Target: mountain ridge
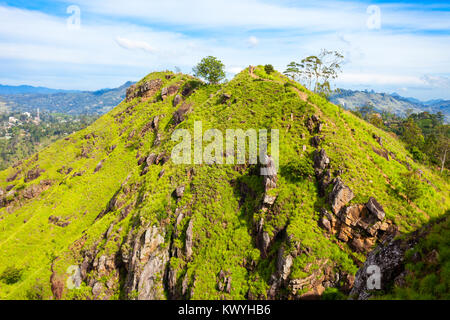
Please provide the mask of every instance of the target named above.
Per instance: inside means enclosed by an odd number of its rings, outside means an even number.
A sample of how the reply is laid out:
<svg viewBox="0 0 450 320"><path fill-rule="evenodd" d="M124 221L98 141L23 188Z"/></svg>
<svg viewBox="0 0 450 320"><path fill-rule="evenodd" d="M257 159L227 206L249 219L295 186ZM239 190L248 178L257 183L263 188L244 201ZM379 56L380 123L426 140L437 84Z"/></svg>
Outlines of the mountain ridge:
<svg viewBox="0 0 450 320"><path fill-rule="evenodd" d="M134 82L128 81L119 87L111 89L107 88L94 91L68 91L52 89L48 89L49 92L31 92L11 94L2 94L0 89L0 101L3 101L7 108L24 112L30 112L34 111L38 108L42 111L54 112L72 114L103 114L107 112L117 105L125 96L125 90Z"/></svg>
<svg viewBox="0 0 450 320"><path fill-rule="evenodd" d="M401 96L396 93L391 94L385 93L380 93L373 91L364 91L340 89L338 92L330 96L330 101L336 104L342 105L349 110L355 110L360 107L363 107L367 105L372 105L376 111L381 112L385 111L393 113L399 116L405 116L408 112L410 108L414 113L426 112L424 111L434 113L441 112L445 115L446 122L450 122L450 101L442 99L435 99L427 101L422 101L418 99L405 97Z"/></svg>
<svg viewBox="0 0 450 320"><path fill-rule="evenodd" d="M151 73L127 90L126 98L116 107L87 128L55 143L28 159L0 172L1 203L0 214L0 264L15 270L22 265L19 279L0 287L0 298L87 299L296 299L317 298L337 291L342 295L350 293L358 268L363 264L366 254L383 241L387 235L413 231L433 218L441 217L450 206L447 181L428 168L413 161L411 155L395 137L316 95L277 72L267 75L262 66L247 68L226 84L208 85L191 76L166 72ZM184 129L193 134L195 121L202 121L203 131L213 128L225 133L227 129L279 129L280 168L277 174L265 177L259 175L259 166L249 164L175 164L170 157L176 142L172 137L176 129ZM401 181L404 173L420 171L418 182L424 192L421 198L408 201ZM73 290L66 285L69 279L81 289Z"/></svg>

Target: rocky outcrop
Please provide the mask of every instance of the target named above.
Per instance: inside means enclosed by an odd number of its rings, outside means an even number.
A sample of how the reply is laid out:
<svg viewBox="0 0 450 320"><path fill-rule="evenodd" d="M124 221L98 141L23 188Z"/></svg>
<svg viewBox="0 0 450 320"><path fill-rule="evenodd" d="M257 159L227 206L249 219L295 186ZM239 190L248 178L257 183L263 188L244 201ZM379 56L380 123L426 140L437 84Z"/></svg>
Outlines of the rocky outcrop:
<svg viewBox="0 0 450 320"><path fill-rule="evenodd" d="M385 242L367 255L367 258L362 268L360 268L356 274L354 285L350 293L350 298L354 299L363 300L369 299L374 289L379 289L387 291L390 286L395 282L396 278L401 276L404 269L405 252L413 247L418 241L417 237L410 237L407 239L394 239L395 234L392 234ZM379 277L378 288L376 287L377 283L371 281L377 281L372 277ZM379 270L379 274L373 274Z"/></svg>
<svg viewBox="0 0 450 320"><path fill-rule="evenodd" d="M140 236L136 237L130 252L123 251L122 254L124 263L127 270L127 277L125 283L126 291L130 299L136 291L135 298L139 300L151 300L164 298L164 291L162 279L164 279L167 265L169 258L169 250L168 246L164 246L165 231L155 226L150 226L143 231Z"/></svg>
<svg viewBox="0 0 450 320"><path fill-rule="evenodd" d="M217 289L222 292L230 293L231 291L232 278L230 274L221 270L219 273L217 281Z"/></svg>
<svg viewBox="0 0 450 320"><path fill-rule="evenodd" d="M190 260L192 256L193 250L192 251L193 241L193 219L190 219L187 230L186 229L185 246L185 250L186 260Z"/></svg>
<svg viewBox="0 0 450 320"><path fill-rule="evenodd" d="M314 160L314 167L316 171L316 173L319 172L319 173L328 167L330 163L330 160L327 155L324 149L319 150L321 151L315 151Z"/></svg>
<svg viewBox="0 0 450 320"><path fill-rule="evenodd" d="M316 179L318 183L319 191L319 196L325 196L326 190L331 181L331 172L329 168L330 166L330 160L327 155L324 149L319 150L321 151L316 150L314 156L314 168Z"/></svg>
<svg viewBox="0 0 450 320"><path fill-rule="evenodd" d="M320 225L331 234L336 234L338 239L343 242L347 242L352 249L357 252L369 252L378 240L382 240L388 235L396 232L395 226L389 221L385 221L385 214L383 208L374 198L370 198L368 202L364 205L358 204L345 207L341 209L336 213L331 213L324 209L321 210Z"/></svg>
<svg viewBox="0 0 450 320"><path fill-rule="evenodd" d="M161 79L156 79L148 81L147 81L142 84L138 87L135 86L137 85L133 85L128 88L126 92L126 101L128 102L134 99L134 98L141 97L145 100L148 99L154 95L161 87L163 83Z"/></svg>
<svg viewBox="0 0 450 320"><path fill-rule="evenodd" d="M60 217L52 215L48 218L48 222L57 226L62 227L67 227L70 223L69 219L65 218L64 219Z"/></svg>
<svg viewBox="0 0 450 320"><path fill-rule="evenodd" d="M173 101L173 107L175 107L180 103L182 102L182 97L180 95L176 95Z"/></svg>
<svg viewBox="0 0 450 320"><path fill-rule="evenodd" d="M275 189L277 185L277 172L273 158L270 156L266 155L265 164L261 169L263 174L263 183L264 191L261 205L260 209L264 212L266 212L272 207L276 200L276 197L271 190ZM256 244L261 252L262 257L267 257L267 252L272 240L268 233L269 232L264 231L264 218L261 218L256 225Z"/></svg>
<svg viewBox="0 0 450 320"><path fill-rule="evenodd" d="M193 105L185 102L174 112L173 117L173 122L175 126L184 121L187 114L191 111Z"/></svg>
<svg viewBox="0 0 450 320"><path fill-rule="evenodd" d="M338 177L334 179L334 185L332 190L330 194L329 195L329 199L333 212L336 214L348 203L354 198L354 194L350 188L345 185L341 178Z"/></svg>
<svg viewBox="0 0 450 320"><path fill-rule="evenodd" d="M37 179L41 174L42 173L46 171L38 167L35 168L30 170L26 173L24 180L24 182L28 182Z"/></svg>
<svg viewBox="0 0 450 320"><path fill-rule="evenodd" d="M164 87L161 92L161 97L163 101L167 99L169 97L177 93L179 89L179 86L175 85L172 85L168 87Z"/></svg>
<svg viewBox="0 0 450 320"><path fill-rule="evenodd" d="M310 134L317 134L321 132L323 127L323 124L318 117L319 116L313 115L307 119L305 124Z"/></svg>

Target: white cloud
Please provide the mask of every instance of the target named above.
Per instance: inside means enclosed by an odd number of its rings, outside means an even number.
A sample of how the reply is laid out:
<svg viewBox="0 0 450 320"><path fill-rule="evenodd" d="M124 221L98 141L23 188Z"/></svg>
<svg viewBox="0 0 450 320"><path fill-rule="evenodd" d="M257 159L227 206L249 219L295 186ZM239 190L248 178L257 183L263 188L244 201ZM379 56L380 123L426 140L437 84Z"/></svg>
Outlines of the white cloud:
<svg viewBox="0 0 450 320"><path fill-rule="evenodd" d="M246 68L239 66L229 66L231 67L226 67L226 72L231 74L234 75L239 73L244 69Z"/></svg>
<svg viewBox="0 0 450 320"><path fill-rule="evenodd" d="M437 78L450 73L450 62L447 55L450 50L450 37L448 33L437 32L431 36L416 30L450 30L450 14L442 11L421 11L396 5L381 5L381 30L368 30L366 4L353 2L300 2L284 1L272 3L255 0L220 0L216 1L198 0L184 1L128 0L126 4L118 0L101 1L97 0L59 0L71 4L78 4L81 10L81 30L68 30L65 17L56 17L35 11L21 10L0 5L0 68L11 71L3 72L0 81L7 82L18 74L29 72L28 79L47 79L40 85L61 86L56 72L67 77L66 88L85 88L111 86L115 84L104 83L105 77L99 76L107 70L110 79L137 80L148 72L180 66L183 70L190 70L203 56L214 55L224 62L230 74L238 73L242 66L271 63L282 71L288 62L319 52L321 48L340 50L347 57L340 83L349 85L360 84L381 84L399 87L433 87L446 85L445 79ZM54 78L48 78L48 65L55 73ZM86 69L93 79L86 82ZM11 69L13 64L18 70ZM399 31L405 29L413 31Z"/></svg>
<svg viewBox="0 0 450 320"><path fill-rule="evenodd" d="M149 44L143 41L140 41L132 40L120 37L116 37L116 41L118 45L126 49L134 50L138 49L139 50L143 50L150 53L154 53L157 51Z"/></svg>
<svg viewBox="0 0 450 320"><path fill-rule="evenodd" d="M450 77L433 75L424 75L421 79L428 85L435 88L442 88L449 89L450 87Z"/></svg>
<svg viewBox="0 0 450 320"><path fill-rule="evenodd" d="M339 77L339 82L344 83L356 84L373 85L409 85L423 85L426 83L418 77L410 76L404 76L392 74L381 74L349 73L345 73Z"/></svg>
<svg viewBox="0 0 450 320"><path fill-rule="evenodd" d="M247 42L250 48L251 46L252 48L257 46L259 42L259 40L254 36L250 36L247 41Z"/></svg>

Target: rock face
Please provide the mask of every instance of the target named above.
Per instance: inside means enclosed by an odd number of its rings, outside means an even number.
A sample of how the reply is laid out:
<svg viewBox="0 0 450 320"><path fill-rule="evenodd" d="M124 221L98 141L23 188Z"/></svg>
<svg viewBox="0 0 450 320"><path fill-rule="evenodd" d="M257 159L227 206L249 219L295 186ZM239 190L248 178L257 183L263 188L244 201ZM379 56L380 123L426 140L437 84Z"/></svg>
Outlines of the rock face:
<svg viewBox="0 0 450 320"><path fill-rule="evenodd" d="M182 97L180 95L176 95L173 101L173 106L175 107L182 101Z"/></svg>
<svg viewBox="0 0 450 320"><path fill-rule="evenodd" d="M127 262L126 267L127 271L126 290L129 296L134 292L137 292L137 300L151 300L164 298L164 293L162 281L165 275L166 267L169 257L169 247L163 247L165 232L154 226L147 228L140 237L136 238L132 251L128 257L125 253L124 262Z"/></svg>
<svg viewBox="0 0 450 320"><path fill-rule="evenodd" d="M186 252L186 259L188 260L191 258L193 251L192 252L193 238L193 220L191 219L189 223L188 227L186 231L186 240L185 244Z"/></svg>
<svg viewBox="0 0 450 320"><path fill-rule="evenodd" d="M319 133L322 131L323 124L318 117L319 116L313 115L311 117L307 118L306 122L306 126L310 134Z"/></svg>
<svg viewBox="0 0 450 320"><path fill-rule="evenodd" d="M315 152L314 161L314 168L317 170L323 170L328 167L329 163L330 165L330 160L327 155L324 149L319 150L321 151L317 151Z"/></svg>
<svg viewBox="0 0 450 320"><path fill-rule="evenodd" d="M144 82L141 86L137 87L133 85L128 88L126 92L126 101L128 102L134 99L134 98L141 97L144 99L148 99L154 95L161 87L163 83L161 79L156 79Z"/></svg>
<svg viewBox="0 0 450 320"><path fill-rule="evenodd" d="M385 290L399 277L404 270L404 266L405 252L413 247L417 242L417 238L413 237L407 240L398 239L394 240L394 234L387 239L386 243L381 245L367 255L367 259L363 266L356 274L354 285L350 293L350 298L361 300L365 300L370 298L372 292L370 289L375 287L369 287L367 283L372 281L371 277L375 269L380 270L380 279L379 283L380 287L377 289Z"/></svg>
<svg viewBox="0 0 450 320"><path fill-rule="evenodd" d="M161 92L161 97L163 101L168 97L173 95L176 94L179 89L179 86L175 85L172 85L168 87L164 87Z"/></svg>
<svg viewBox="0 0 450 320"><path fill-rule="evenodd" d="M337 177L334 182L334 186L332 191L329 196L330 203L333 211L336 214L348 203L354 198L354 195L351 189L344 184L342 180L338 177Z"/></svg>
<svg viewBox="0 0 450 320"><path fill-rule="evenodd" d="M260 169L264 171L263 181L264 193L262 198L261 209L262 211L266 212L272 207L275 202L277 197L268 193L277 187L277 172L276 168L275 163L272 157L266 155L265 166ZM270 245L272 240L269 235L264 229L264 220L262 217L258 222L256 226L256 242L257 246L260 250L263 257L267 256L267 251Z"/></svg>
<svg viewBox="0 0 450 320"><path fill-rule="evenodd" d="M29 170L26 174L24 180L24 182L28 182L37 179L41 174L42 173L46 171L37 167L36 168Z"/></svg>
<svg viewBox="0 0 450 320"><path fill-rule="evenodd" d="M185 117L191 110L192 105L187 103L183 103L178 109L178 110L174 112L173 117L173 121L175 125L177 125L185 120Z"/></svg>
<svg viewBox="0 0 450 320"><path fill-rule="evenodd" d="M335 234L340 241L347 242L354 251L361 252L366 252L370 251L377 240L381 240L391 234L397 231L390 221L384 221L385 215L383 208L374 198L370 198L366 205L358 204L344 207L337 212L337 214L331 213L324 209L321 212L320 224L328 233Z"/></svg>

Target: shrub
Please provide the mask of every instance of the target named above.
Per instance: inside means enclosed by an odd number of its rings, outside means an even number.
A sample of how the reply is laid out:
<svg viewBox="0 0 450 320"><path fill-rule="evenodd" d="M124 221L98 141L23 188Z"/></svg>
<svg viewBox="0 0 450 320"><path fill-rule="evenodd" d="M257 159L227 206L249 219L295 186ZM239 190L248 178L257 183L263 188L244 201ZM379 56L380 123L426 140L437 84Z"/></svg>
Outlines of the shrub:
<svg viewBox="0 0 450 320"><path fill-rule="evenodd" d="M23 271L23 269L17 268L14 266L9 266L4 270L0 276L0 281L1 281L9 285L12 284L17 283L21 279Z"/></svg>
<svg viewBox="0 0 450 320"><path fill-rule="evenodd" d="M417 177L417 173L415 172L408 172L404 174L403 174L401 178L401 189L402 191L406 196L409 203L421 197L422 195L423 190L422 190L420 181Z"/></svg>

